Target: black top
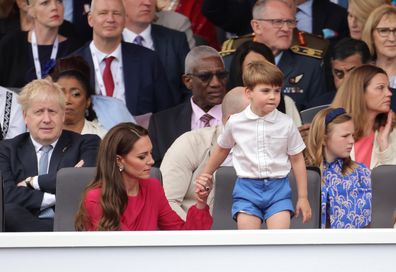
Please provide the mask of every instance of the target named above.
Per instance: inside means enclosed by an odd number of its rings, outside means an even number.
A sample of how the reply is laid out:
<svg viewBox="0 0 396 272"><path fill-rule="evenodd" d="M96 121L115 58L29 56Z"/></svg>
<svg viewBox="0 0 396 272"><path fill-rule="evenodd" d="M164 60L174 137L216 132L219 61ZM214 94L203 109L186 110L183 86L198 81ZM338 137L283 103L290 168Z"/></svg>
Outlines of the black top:
<svg viewBox="0 0 396 272"><path fill-rule="evenodd" d="M22 87L34 79L36 79L36 74L34 66L32 50L31 45L28 41L28 32L19 31L19 32L10 33L3 37L0 42L0 85L6 87ZM68 55L79 47L79 43L71 39L68 39L59 43L57 58L60 58ZM52 49L52 45L39 45L38 47L39 55L42 71L44 71L44 66L49 62Z"/></svg>

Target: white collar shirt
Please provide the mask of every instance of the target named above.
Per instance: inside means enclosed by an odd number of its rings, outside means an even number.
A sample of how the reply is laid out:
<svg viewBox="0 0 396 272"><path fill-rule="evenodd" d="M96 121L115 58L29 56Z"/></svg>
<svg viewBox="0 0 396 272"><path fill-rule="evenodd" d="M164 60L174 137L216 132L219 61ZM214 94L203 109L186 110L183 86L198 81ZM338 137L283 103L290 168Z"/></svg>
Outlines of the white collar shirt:
<svg viewBox="0 0 396 272"><path fill-rule="evenodd" d="M287 176L290 171L291 167L289 155L296 155L304 150L305 145L296 126L291 118L275 109L275 110L262 117L253 113L249 105L243 112L232 115L228 120L222 133L218 139L219 146L223 148L228 148L233 150L233 163L238 177L245 178L283 178Z"/></svg>
<svg viewBox="0 0 396 272"><path fill-rule="evenodd" d="M32 136L30 135L31 140L35 149L36 154L37 158L37 170L38 168L38 162L39 162L42 155L43 155L43 151L39 149L41 149L43 145L34 140ZM56 145L59 139L58 137L58 139L54 141L54 142L50 144L52 147L52 148L48 153L48 158L47 173L48 171L52 155Z"/></svg>
<svg viewBox="0 0 396 272"><path fill-rule="evenodd" d="M93 40L89 48L94 51L92 56L96 56L97 61L99 65L100 73L102 77L105 67L105 63L104 59L111 56L115 58L114 59L111 64L111 70L113 78L114 84L114 92L112 97L119 99L125 103L125 87L123 70L122 53L121 43L112 53L108 54L101 52L95 45ZM97 74L95 70L95 94L102 95L106 96L105 90L100 89L100 84L97 78Z"/></svg>
<svg viewBox="0 0 396 272"><path fill-rule="evenodd" d="M123 36L123 40L126 42L133 43L133 42L138 35L142 37L143 38L142 45L147 48L152 50L155 51L154 44L151 34L151 23L145 30L140 33L136 33L126 28L125 27L122 34Z"/></svg>
<svg viewBox="0 0 396 272"><path fill-rule="evenodd" d="M309 32L307 33L312 33L312 8L313 0L308 0L301 4L297 7L298 10L296 14L297 24L297 28L302 31Z"/></svg>

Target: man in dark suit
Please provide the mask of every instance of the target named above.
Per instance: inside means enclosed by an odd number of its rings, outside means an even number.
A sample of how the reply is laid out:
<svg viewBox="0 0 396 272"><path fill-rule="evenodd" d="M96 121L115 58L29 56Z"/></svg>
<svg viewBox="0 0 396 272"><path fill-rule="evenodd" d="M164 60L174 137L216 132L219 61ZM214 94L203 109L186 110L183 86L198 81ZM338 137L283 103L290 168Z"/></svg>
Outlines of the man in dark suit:
<svg viewBox="0 0 396 272"><path fill-rule="evenodd" d="M235 0L203 0L202 11L205 16L215 24L227 31L241 35L252 33L250 22L252 18L252 10L257 0L247 0L243 1ZM312 1L311 6L312 29L311 33L316 35L323 36L323 29L330 29L338 33L337 39L340 39L349 36L349 32L347 22L347 10L327 0L309 0ZM308 0L298 0L294 4L301 5ZM294 3L294 0L284 0L284 2Z"/></svg>
<svg viewBox="0 0 396 272"><path fill-rule="evenodd" d="M173 106L175 102L170 91L163 67L157 55L152 51L143 47L133 44L122 42L122 33L125 23L125 10L121 0L92 0L91 11L88 17L89 24L93 29L93 41L75 52L74 55L79 55L83 57L91 67L91 83L95 88L97 94L114 97L124 102L132 115L142 115L147 113L160 111Z"/></svg>
<svg viewBox="0 0 396 272"><path fill-rule="evenodd" d="M159 166L165 153L175 139L185 132L199 128L213 126L221 123L221 104L224 96L228 73L225 70L223 61L218 52L214 49L208 46L199 46L192 49L188 54L186 58L185 74L183 76L184 85L192 92L192 96L189 101L166 110L152 115L150 120L149 129L149 135L153 145L153 157L155 161L155 166Z"/></svg>
<svg viewBox="0 0 396 272"><path fill-rule="evenodd" d="M283 93L290 96L295 102L297 107L300 111L306 108L312 99L326 92L326 87L321 60L303 53L299 54L289 49L291 45L293 30L296 26L295 11L287 4L281 0L258 1L253 10L253 19L251 23L255 34L255 40L268 46L272 51L275 57L275 62L284 74L283 87Z"/></svg>
<svg viewBox="0 0 396 272"><path fill-rule="evenodd" d="M29 131L9 140L5 140L0 143L0 169L4 184L5 214L5 231L52 231L53 220L56 197L56 173L60 168L69 167L95 166L97 151L100 139L95 135L81 135L70 131L62 130L65 113L65 97L60 87L53 83L51 79L35 80L25 86L18 99L22 106L24 119Z"/></svg>
<svg viewBox="0 0 396 272"><path fill-rule="evenodd" d="M92 39L92 29L89 27L87 18L88 12L89 14L91 0L68 0L63 2L65 10L65 20L67 20L73 24L74 30L79 39L83 42L86 42Z"/></svg>
<svg viewBox="0 0 396 272"><path fill-rule="evenodd" d="M190 97L190 92L185 87L182 82L181 77L184 71L184 61L186 56L189 51L189 47L185 33L168 28L160 25L152 24L155 18L156 4L156 0L123 0L124 6L126 10L126 22L123 34L124 41L141 45L156 52L165 68L165 72L176 104L183 102Z"/></svg>

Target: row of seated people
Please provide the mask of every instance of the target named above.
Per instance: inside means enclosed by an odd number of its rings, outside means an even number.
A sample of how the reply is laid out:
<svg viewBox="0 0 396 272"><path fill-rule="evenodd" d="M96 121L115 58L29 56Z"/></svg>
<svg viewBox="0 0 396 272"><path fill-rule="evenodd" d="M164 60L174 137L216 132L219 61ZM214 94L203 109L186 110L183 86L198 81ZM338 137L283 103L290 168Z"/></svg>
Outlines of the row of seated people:
<svg viewBox="0 0 396 272"><path fill-rule="evenodd" d="M2 142L0 146L1 161L0 165L5 187L6 230L35 230L50 230L52 225L53 207L55 203L55 174L57 169L70 166L93 166L98 138L91 135L82 136L62 129L62 124L65 104L62 90L49 79L33 81L26 86L19 97L24 112L24 116L30 132ZM250 148L250 152L264 153L252 156L251 165L258 158L265 158L261 163L260 170L247 166L253 174L269 176L268 181L282 186L287 199L290 200L290 189L286 178L277 178L276 173L282 176L287 175L290 170L289 156L298 187L298 197L296 213L302 213L305 221L310 219L310 208L306 198L307 190L304 180L305 164L301 153L305 145L292 119L276 109L280 101L280 89L283 74L269 61L254 62L247 66L244 78L248 88L241 87L228 93L223 104L223 114L243 111L223 120L233 123L245 116L254 123L269 120L264 125L273 130L263 141L266 148ZM130 197L116 209L132 204L128 214L138 212L150 212L146 222L153 230L156 219L153 213L158 215L158 210L145 210L142 202L147 196L140 189L148 175L154 162L151 155L152 145L146 130L131 124L123 124L112 128L110 133L105 138L98 158L97 171L110 171L110 173L97 174L89 189L95 191L81 208L81 220L78 229L96 229L98 223L102 225L98 229L106 229L100 209L115 208L102 204L100 189L107 188L105 181L111 180L108 186L115 185L114 189L109 189L109 195L114 197L114 190L120 189ZM332 203L327 206L327 200L339 193L343 194L355 193L356 187L362 188L354 201L366 203L359 213L354 210L356 216L364 216L364 221L355 226L355 219L347 209L346 213L352 222L346 223L350 227L365 227L370 220L370 204L371 198L369 169L361 163L348 164L352 172L342 172L343 157L348 158L354 142L353 138L354 130L352 117L339 108L325 110L313 124L308 141L308 161L310 165L323 167L323 178L329 173L352 181L351 191L336 187L340 184L338 179L330 179L322 189L323 212L329 212L329 219L332 227L340 226L338 220L331 217L332 211L337 210L346 203ZM201 218L204 224L190 222L185 226L168 205L164 205L165 194L157 187L156 199L162 199L157 208L166 207L160 211L167 215L161 222L165 224L165 229L178 228L207 228L211 223L208 206L204 205L212 188L211 174L223 161L217 158L216 149L209 153L209 162L202 161L205 165L201 173L208 173L189 181L196 186L194 192L198 197L198 205L193 207L192 218ZM293 206L285 199L274 214L282 213L283 217L270 220L271 213L260 215L255 211L251 211L255 220L254 229L261 220L266 220L268 228L288 227ZM392 147L387 140L393 123L388 121L381 127L379 149L383 143L384 150L370 150L375 154L380 153L378 159L384 163L390 158L385 155ZM227 155L231 146L258 142L248 138L264 135L265 131L253 133L257 129L262 130L262 127L248 123L244 136L240 135L228 144ZM127 217L122 221L108 225L108 229L121 227L120 222L127 224L121 229L139 229L141 221ZM234 165L237 170L244 167L243 151L233 148ZM386 75L378 67L367 65L355 69L351 74L351 78L360 71L366 69L376 69L377 75ZM345 116L346 120L334 124L342 131L335 133L329 124L341 116ZM219 127L214 130L209 128L195 131L214 133ZM135 136L135 141L123 135L126 131ZM310 159L315 150L320 150L324 153ZM119 143L128 143L128 149L113 145ZM184 147L184 154L199 154ZM189 162L188 159L175 158L171 161ZM241 224L240 228L252 228L252 224ZM234 214L240 223L239 215L244 213L237 210ZM223 133L235 131L226 125ZM122 178L108 176L120 173ZM224 140L221 135L218 143L222 145ZM92 226L86 225L90 217ZM320 145L310 147L312 142ZM288 151L281 156L276 153ZM206 150L208 146L203 146L201 150ZM26 174L31 176L23 179ZM214 166L209 163L214 160ZM31 162L37 163L37 168Z"/></svg>
<svg viewBox="0 0 396 272"><path fill-rule="evenodd" d="M191 69L186 67L186 74L185 81L188 86L188 82L190 82L192 87L196 87L197 91L199 89L199 85L201 85L201 90L206 88L202 88L202 85L206 85L207 89L209 89L209 90L214 87L208 87L206 83L204 82L210 80L211 85L218 85L215 88L216 92L219 89L223 88L224 91L224 87L220 87L225 84L224 69L225 68L216 71L215 73L204 73L200 73L200 69L195 67L191 70L189 70ZM201 108L199 104L198 107L199 107L205 111L209 108L204 104L203 103ZM191 107L195 106L193 102L198 101L198 99L194 100L191 100L191 102L190 107ZM154 143L154 148L156 148L160 146L158 143ZM206 121L197 121L205 126ZM164 122L164 124L168 124L169 126L169 122ZM172 143L175 138L179 135L177 135L170 143ZM288 106L285 106L285 107L287 111ZM389 97L389 93L385 96ZM214 98L218 98L215 94ZM186 103L185 105L189 104L190 103ZM202 117L204 114L201 113ZM210 121L209 119L209 125L210 123L211 119ZM156 141L153 138L154 142ZM287 100L285 97L285 101ZM387 103L385 100L385 104ZM197 104L200 102L196 102ZM199 73L195 72L198 71ZM154 118L151 119L154 120ZM387 33L390 34L392 33ZM224 73L219 73L222 72ZM204 79L207 78L206 80ZM220 82L221 84L218 83ZM155 149L154 152L155 154ZM376 160L371 160L374 161Z"/></svg>

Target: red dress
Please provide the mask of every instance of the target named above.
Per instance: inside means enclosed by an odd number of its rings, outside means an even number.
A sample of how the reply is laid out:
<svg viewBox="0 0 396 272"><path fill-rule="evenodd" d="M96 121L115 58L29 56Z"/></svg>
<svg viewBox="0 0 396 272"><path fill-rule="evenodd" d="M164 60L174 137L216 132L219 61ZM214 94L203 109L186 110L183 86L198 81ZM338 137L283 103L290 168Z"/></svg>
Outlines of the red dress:
<svg viewBox="0 0 396 272"><path fill-rule="evenodd" d="M127 206L121 217L120 230L130 231L137 230L145 231L148 230L207 230L211 228L213 220L209 212L209 207L207 206L203 209L199 209L193 206L188 210L187 218L185 222L172 210L165 196L163 189L158 180L151 178L139 181L140 188L137 196L129 196ZM101 189L98 188L88 191L84 203L90 223L85 229L92 231L97 230L97 226L102 214L102 210L100 204L100 199Z"/></svg>

